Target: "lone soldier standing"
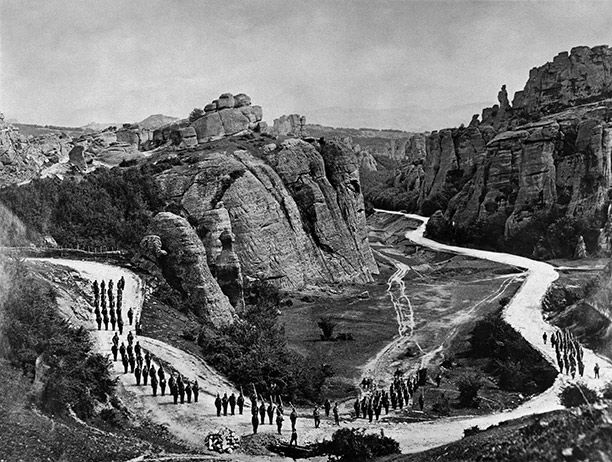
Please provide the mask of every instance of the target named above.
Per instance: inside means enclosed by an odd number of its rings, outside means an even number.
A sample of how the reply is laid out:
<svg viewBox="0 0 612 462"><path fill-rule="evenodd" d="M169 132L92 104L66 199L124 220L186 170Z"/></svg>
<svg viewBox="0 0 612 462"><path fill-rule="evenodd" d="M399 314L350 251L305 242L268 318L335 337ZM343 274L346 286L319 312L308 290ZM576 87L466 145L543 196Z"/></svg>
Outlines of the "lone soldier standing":
<svg viewBox="0 0 612 462"><path fill-rule="evenodd" d="M320 413L319 409L317 405L316 404L313 413L314 424L315 428L319 428L320 422Z"/></svg>
<svg viewBox="0 0 612 462"><path fill-rule="evenodd" d="M132 307L130 307L127 313L129 323L131 326L133 322L133 318L134 312Z"/></svg>
<svg viewBox="0 0 612 462"><path fill-rule="evenodd" d="M331 407L331 401L330 403L329 399L326 399L324 403L325 414L327 418L328 416L329 418Z"/></svg>
<svg viewBox="0 0 612 462"><path fill-rule="evenodd" d="M298 438L296 429L294 428L293 427L292 432L289 445L290 446L294 445L297 446L297 438Z"/></svg>
<svg viewBox="0 0 612 462"><path fill-rule="evenodd" d="M335 424L339 426L339 417L338 404L336 401L333 408L333 412L335 423Z"/></svg>
<svg viewBox="0 0 612 462"><path fill-rule="evenodd" d="M292 428L292 432L293 430L294 432L297 419L297 413L295 408L292 404L292 411L290 415L290 420Z"/></svg>
<svg viewBox="0 0 612 462"><path fill-rule="evenodd" d="M594 370L595 378L600 378L600 368L598 363L596 363L594 367Z"/></svg>

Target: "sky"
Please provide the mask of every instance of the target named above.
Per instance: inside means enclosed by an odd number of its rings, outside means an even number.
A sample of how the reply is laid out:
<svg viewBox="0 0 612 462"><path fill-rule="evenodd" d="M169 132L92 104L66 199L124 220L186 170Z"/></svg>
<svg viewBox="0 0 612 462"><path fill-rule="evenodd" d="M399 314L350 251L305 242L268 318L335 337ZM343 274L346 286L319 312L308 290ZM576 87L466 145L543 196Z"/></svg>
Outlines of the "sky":
<svg viewBox="0 0 612 462"><path fill-rule="evenodd" d="M194 107L202 107L225 92L249 94L254 104L261 105L267 122L283 114L305 114L307 122L334 126L432 130L466 123L485 106L495 104L500 86L506 83L510 97L524 86L531 68L549 62L558 53L579 45L612 44L612 2L481 1L301 0L162 0L94 0L0 0L0 109L7 118L29 123L80 126L90 122L115 123L138 121L156 112L185 118Z"/></svg>

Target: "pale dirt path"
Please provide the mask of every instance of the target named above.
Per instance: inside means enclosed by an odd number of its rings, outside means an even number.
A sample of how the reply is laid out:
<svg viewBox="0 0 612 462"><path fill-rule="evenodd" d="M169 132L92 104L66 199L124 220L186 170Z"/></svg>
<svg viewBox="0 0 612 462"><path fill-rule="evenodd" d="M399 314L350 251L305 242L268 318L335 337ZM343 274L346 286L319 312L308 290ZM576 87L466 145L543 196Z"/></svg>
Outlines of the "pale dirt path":
<svg viewBox="0 0 612 462"><path fill-rule="evenodd" d="M193 355L158 340L142 336L135 336L135 342L139 341L142 347L171 365L184 376L190 379L197 378L200 388L199 403L174 405L172 397L167 393L162 398L158 387L158 396L153 397L150 385L137 387L133 373L124 374L121 361L114 362L112 372L118 379L118 393L130 410L159 424L166 426L173 435L194 448L204 449L204 437L209 433L223 427L230 427L239 435L251 434L250 415L250 403L246 402L244 414L217 418L214 400L217 392L222 394L236 392L235 387L202 360ZM125 323L124 334L119 341L127 344L127 337L130 327L127 323L127 311L130 306L135 310L135 322L140 318L145 288L141 279L130 270L111 265L88 261L60 259L32 258L30 261L60 265L76 271L85 279L90 281L89 291L94 280L112 280L116 283L123 276L126 282L123 297L122 311ZM113 331L98 330L93 314L80 312L74 308L61 311L73 325L82 325L89 330L99 351L112 359L111 351ZM226 455L214 454L215 461L221 459L259 461L267 461L271 458L266 456ZM260 427L260 433L272 432L277 426L264 425ZM158 369L160 363L154 358L152 362ZM285 437L290 438L285 427ZM275 462L284 458L274 457ZM170 374L166 371L167 379Z"/></svg>

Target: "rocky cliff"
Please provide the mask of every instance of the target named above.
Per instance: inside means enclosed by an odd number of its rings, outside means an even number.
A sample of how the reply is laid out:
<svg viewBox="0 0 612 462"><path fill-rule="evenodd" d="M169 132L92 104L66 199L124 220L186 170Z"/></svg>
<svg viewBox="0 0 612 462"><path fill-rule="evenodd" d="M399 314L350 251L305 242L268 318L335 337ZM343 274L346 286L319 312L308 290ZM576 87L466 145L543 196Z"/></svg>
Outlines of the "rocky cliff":
<svg viewBox="0 0 612 462"><path fill-rule="evenodd" d="M610 252L605 234L611 180L612 100L608 99L612 85L612 50L605 46L591 48L578 47L559 55L551 62L532 70L524 89L516 93L511 106L504 85L498 95L498 104L483 110L481 118L474 116L469 126L414 135L410 138L403 165L397 176L396 187L412 194L415 199L412 208L428 214L440 209L444 212L447 234L464 241L471 234L484 233L493 244L498 238L510 241L539 226L537 246L530 242L535 252L543 251L542 256L556 253L549 236L545 236L546 226L556 223L574 227L572 249L583 232L588 252Z"/></svg>
<svg viewBox="0 0 612 462"><path fill-rule="evenodd" d="M220 236L226 229L235 236L233 248L240 260L242 273L246 276L273 280L284 288L297 289L308 283L339 281L370 281L372 273L378 272L366 238L364 206L360 188L358 159L349 147L337 140L320 146L296 139L288 139L276 145L263 137L238 144L226 142L205 144L186 151L154 177L169 208L180 212L193 226L206 248L212 266L223 256L220 246ZM161 153L153 159L159 165L164 165L166 154Z"/></svg>

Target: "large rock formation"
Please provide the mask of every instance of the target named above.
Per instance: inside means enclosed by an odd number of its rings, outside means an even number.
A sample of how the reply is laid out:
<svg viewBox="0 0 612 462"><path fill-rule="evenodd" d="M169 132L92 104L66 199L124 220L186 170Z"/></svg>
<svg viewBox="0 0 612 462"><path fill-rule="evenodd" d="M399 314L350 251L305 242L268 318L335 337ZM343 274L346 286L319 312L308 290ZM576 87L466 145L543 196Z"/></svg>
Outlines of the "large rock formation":
<svg viewBox="0 0 612 462"><path fill-rule="evenodd" d="M484 110L481 123L476 116L467 128L447 129L412 137L395 186L419 196L415 207L428 215L440 208L456 236L469 235L475 227L488 234L501 233L507 240L520 235L526 227L534 225L534 220L553 219L564 216L580 221L592 229L584 236L589 252L600 250L596 244L610 241L596 234L607 229L608 191L612 186L611 163L612 139L612 100L606 98L612 95L612 51L607 47L579 47L555 57L553 62L532 70L524 90L515 94L513 105L509 104L505 86L499 91L498 104Z"/></svg>
<svg viewBox="0 0 612 462"><path fill-rule="evenodd" d="M197 228L206 248L213 254L219 251L219 238L225 227L232 231L236 239L234 249L240 259L242 272L248 276L269 279L285 288L298 289L309 283L329 281L372 281L371 274L378 271L366 239L364 209L358 173L358 158L349 147L337 140L319 147L297 139L289 139L278 145L271 145L261 150L233 149L230 144L200 148L189 152L189 158L181 165L174 165L155 175L164 199L182 211ZM219 260L210 258L209 262L213 267Z"/></svg>
<svg viewBox="0 0 612 462"><path fill-rule="evenodd" d="M549 114L571 106L575 106L604 98L612 97L612 50L607 46L598 46L591 48L584 46L574 47L570 52L563 52L557 55L552 61L540 67L531 69L528 82L523 90L516 92L513 101L513 109L531 114Z"/></svg>
<svg viewBox="0 0 612 462"><path fill-rule="evenodd" d="M220 327L230 324L233 320L234 309L210 272L207 262L205 248L192 227L186 219L168 212L163 212L156 215L152 221L147 234L141 243L141 247L146 256L157 263L167 281L182 293L192 308L204 321L209 322L216 327Z"/></svg>
<svg viewBox="0 0 612 462"><path fill-rule="evenodd" d="M204 106L204 115L191 123L191 125L195 130L198 142L202 143L224 137L238 134L247 130L264 131L266 127L264 122L262 122L262 110L260 106L252 106L250 97L244 94L239 94L234 97L231 93L225 93L211 103Z"/></svg>
<svg viewBox="0 0 612 462"><path fill-rule="evenodd" d="M289 115L282 115L280 118L274 119L272 128L271 129L272 134L278 136L303 136L306 117L298 114L291 114Z"/></svg>

